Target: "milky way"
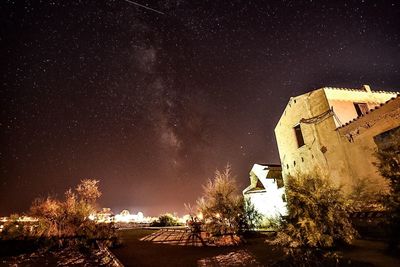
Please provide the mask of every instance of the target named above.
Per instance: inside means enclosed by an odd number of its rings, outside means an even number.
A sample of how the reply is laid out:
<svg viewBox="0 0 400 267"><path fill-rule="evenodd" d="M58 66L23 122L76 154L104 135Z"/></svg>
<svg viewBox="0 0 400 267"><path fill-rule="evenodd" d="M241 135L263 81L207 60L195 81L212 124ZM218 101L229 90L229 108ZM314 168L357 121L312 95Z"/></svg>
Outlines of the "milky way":
<svg viewBox="0 0 400 267"><path fill-rule="evenodd" d="M0 214L25 211L36 196L59 195L83 178L99 178L103 194L101 204L118 212L124 208L155 215L164 211L184 212L183 203L192 203L201 193L201 187L216 170L230 161L242 187L248 182L248 173L253 163L279 163L273 129L289 97L324 86L358 87L369 83L373 89L400 90L400 7L397 1L141 1L134 1L160 12L152 11L125 1L94 1L4 1L0 5L1 85Z"/></svg>

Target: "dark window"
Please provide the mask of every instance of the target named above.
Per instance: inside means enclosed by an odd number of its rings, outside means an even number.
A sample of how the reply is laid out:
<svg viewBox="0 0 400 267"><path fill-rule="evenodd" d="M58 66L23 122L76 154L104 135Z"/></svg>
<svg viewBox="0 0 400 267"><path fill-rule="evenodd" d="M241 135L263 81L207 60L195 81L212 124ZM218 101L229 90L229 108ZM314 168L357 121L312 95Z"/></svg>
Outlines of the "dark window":
<svg viewBox="0 0 400 267"><path fill-rule="evenodd" d="M358 116L360 116L367 113L368 111L368 107L366 103L354 103L354 106L356 110Z"/></svg>
<svg viewBox="0 0 400 267"><path fill-rule="evenodd" d="M294 127L294 128L297 141L298 145L298 147L302 147L305 143L304 144L304 140L301 129L300 124Z"/></svg>

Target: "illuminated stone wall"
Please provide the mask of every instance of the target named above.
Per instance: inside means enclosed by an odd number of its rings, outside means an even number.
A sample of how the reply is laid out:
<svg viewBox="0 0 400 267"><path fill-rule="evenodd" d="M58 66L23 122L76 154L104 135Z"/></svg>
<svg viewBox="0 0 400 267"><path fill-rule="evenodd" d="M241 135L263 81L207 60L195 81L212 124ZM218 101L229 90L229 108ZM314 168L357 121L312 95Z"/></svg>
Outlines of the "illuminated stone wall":
<svg viewBox="0 0 400 267"><path fill-rule="evenodd" d="M263 215L265 219L270 219L279 217L279 216L287 214L287 209L285 191L284 185L281 174L281 166L272 166L257 164L255 164L250 172L250 184L243 192L244 198L249 198L251 202L255 207L259 213Z"/></svg>
<svg viewBox="0 0 400 267"><path fill-rule="evenodd" d="M329 177L338 185L344 185L343 189L348 192L355 180L368 178L376 181L380 189L384 188L384 183L373 164L374 158L372 154L376 147L372 137L397 125L393 120L382 115L380 120L373 128L367 130L351 144L343 132L337 129L340 125L358 117L353 102L366 103L369 108L374 108L396 96L396 93L384 92L372 92L368 85L359 90L354 89L322 88L290 99L275 129L275 133L282 166L282 172L285 180L289 175L294 176L316 172ZM294 128L296 125L300 125L305 145L299 147ZM379 112L386 113L386 108ZM367 117L373 112L362 117Z"/></svg>

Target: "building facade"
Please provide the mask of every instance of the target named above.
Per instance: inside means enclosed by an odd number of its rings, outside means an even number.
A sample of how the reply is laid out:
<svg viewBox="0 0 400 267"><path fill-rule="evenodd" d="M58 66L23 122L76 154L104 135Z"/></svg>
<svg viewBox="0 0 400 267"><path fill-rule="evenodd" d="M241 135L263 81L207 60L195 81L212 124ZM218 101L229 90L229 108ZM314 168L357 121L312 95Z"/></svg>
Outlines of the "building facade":
<svg viewBox="0 0 400 267"><path fill-rule="evenodd" d="M250 172L250 184L247 188L243 190L243 194L246 199L249 199L259 213L263 215L264 219L271 219L286 215L287 215L287 209L285 191L284 185L281 172L281 165L254 164Z"/></svg>
<svg viewBox="0 0 400 267"><path fill-rule="evenodd" d="M360 180L365 179L374 184L376 190L385 191L387 187L386 181L379 174L374 164L376 160L374 153L377 147L376 142L377 138L388 131L392 131L400 126L400 99L395 92L372 91L368 85L364 85L361 89L355 89L324 87L296 97L291 98L275 128L275 132L282 168L282 173L284 180L289 176L316 173L330 178L338 185L342 185L345 192L350 192L351 188Z"/></svg>

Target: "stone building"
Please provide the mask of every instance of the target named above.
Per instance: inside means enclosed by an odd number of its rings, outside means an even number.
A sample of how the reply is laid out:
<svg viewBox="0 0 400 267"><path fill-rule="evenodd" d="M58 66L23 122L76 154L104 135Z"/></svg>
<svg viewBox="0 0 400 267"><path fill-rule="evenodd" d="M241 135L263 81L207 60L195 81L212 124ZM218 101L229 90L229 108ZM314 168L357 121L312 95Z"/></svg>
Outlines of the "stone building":
<svg viewBox="0 0 400 267"><path fill-rule="evenodd" d="M284 185L281 172L281 166L279 165L254 164L250 172L250 184L243 192L244 197L249 199L259 213L263 215L265 219L275 218L287 214L287 209Z"/></svg>
<svg viewBox="0 0 400 267"><path fill-rule="evenodd" d="M388 132L397 130L400 125L400 97L397 97L397 93L382 91L372 91L368 85L364 85L361 89L354 89L325 87L291 98L275 128L275 132L282 168L282 173L284 180L290 175L308 174L315 171L330 178L338 185L343 185L344 192L349 192L353 184L362 179L366 179L375 186L376 190L387 190L386 181L381 177L373 163L377 160L373 154L376 150L378 141L384 139Z"/></svg>

